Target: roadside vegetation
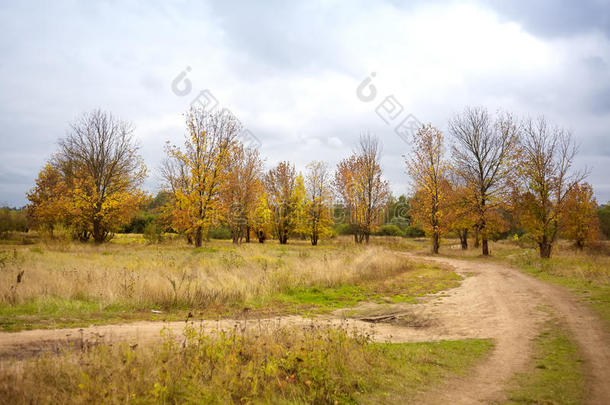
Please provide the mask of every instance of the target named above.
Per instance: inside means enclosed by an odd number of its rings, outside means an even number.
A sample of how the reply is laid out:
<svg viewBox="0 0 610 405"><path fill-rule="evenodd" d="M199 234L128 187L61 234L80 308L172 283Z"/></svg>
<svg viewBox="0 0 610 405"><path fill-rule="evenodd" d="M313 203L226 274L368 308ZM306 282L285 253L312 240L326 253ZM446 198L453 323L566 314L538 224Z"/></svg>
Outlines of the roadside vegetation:
<svg viewBox="0 0 610 405"><path fill-rule="evenodd" d="M125 344L112 347L106 345L28 360L14 370L9 366L0 370L0 397L13 404L38 403L61 403L72 404L95 403L326 403L334 404L356 403L403 402L418 393L452 375L463 375L493 347L489 340L469 340L433 343L412 343L406 344L372 343L370 333L352 331L342 328L308 327L261 330L247 335L234 330L209 335L189 325L181 337L166 335L162 344L140 348Z"/></svg>

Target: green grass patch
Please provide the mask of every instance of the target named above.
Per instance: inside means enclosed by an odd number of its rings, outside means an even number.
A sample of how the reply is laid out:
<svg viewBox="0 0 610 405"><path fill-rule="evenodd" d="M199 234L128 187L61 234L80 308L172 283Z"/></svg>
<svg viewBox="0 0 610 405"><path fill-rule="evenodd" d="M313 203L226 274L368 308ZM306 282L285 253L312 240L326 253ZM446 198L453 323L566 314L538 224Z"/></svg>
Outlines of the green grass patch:
<svg viewBox="0 0 610 405"><path fill-rule="evenodd" d="M50 356L26 361L19 370L0 369L0 396L10 403L234 403L328 403L333 404L356 403L392 403L401 402L450 376L465 373L492 348L489 340L469 340L432 343L386 344L372 343L369 335L340 328L304 327L263 330L255 334L232 332L211 335L189 327L178 340L168 335L162 344L135 348L126 345L98 346L86 352L68 352L59 356Z"/></svg>
<svg viewBox="0 0 610 405"><path fill-rule="evenodd" d="M284 293L274 296L274 300L288 304L300 304L308 306L316 306L330 308L341 308L355 305L359 302L365 300L371 296L367 293L364 288L354 285L344 285L336 287L306 287L290 289Z"/></svg>
<svg viewBox="0 0 610 405"><path fill-rule="evenodd" d="M403 270L392 276L385 278L372 278L368 280L359 280L351 284L346 284L335 286L306 286L295 288L289 288L285 291L259 300L252 300L247 305L259 310L265 308L275 307L288 312L301 312L305 310L310 310L314 312L326 312L342 308L351 307L365 301L384 302L394 302L417 303L417 297L423 296L459 286L462 277L455 272L432 265L406 263Z"/></svg>
<svg viewBox="0 0 610 405"><path fill-rule="evenodd" d="M513 380L514 388L509 391L509 404L579 404L584 403L585 385L582 369L581 362L576 345L567 333L557 322L549 322L548 329L536 338L535 349L532 366L530 371L517 375Z"/></svg>
<svg viewBox="0 0 610 405"><path fill-rule="evenodd" d="M87 326L93 323L101 324L124 321L145 319L156 320L162 319L160 315L152 313L150 309L136 308L126 304L116 302L107 304L91 300L75 299L67 299L52 297L41 297L14 305L0 305L0 330L7 331L13 331L43 328L53 328Z"/></svg>

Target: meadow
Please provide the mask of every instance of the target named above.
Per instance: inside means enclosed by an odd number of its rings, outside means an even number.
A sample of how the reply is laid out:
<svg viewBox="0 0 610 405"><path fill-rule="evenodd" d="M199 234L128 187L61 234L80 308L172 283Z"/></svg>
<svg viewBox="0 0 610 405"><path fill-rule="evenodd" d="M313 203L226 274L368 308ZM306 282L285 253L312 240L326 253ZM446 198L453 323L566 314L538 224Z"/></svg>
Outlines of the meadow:
<svg viewBox="0 0 610 405"><path fill-rule="evenodd" d="M389 301L414 301L416 297L458 285L460 277L450 270L407 260L400 251L408 248L404 238L380 237L366 247L355 246L349 238L338 238L313 248L304 240L281 246L275 242L234 245L229 241L213 240L200 248L189 247L183 240L168 240L160 244L149 244L139 235L118 235L112 242L102 245L52 242L29 245L7 245L0 247L0 328L6 330L85 325L94 322L98 323L146 319L157 320L183 319L190 314L196 317L231 317L246 311L253 316L267 316L286 313L317 313L353 305L364 300Z"/></svg>

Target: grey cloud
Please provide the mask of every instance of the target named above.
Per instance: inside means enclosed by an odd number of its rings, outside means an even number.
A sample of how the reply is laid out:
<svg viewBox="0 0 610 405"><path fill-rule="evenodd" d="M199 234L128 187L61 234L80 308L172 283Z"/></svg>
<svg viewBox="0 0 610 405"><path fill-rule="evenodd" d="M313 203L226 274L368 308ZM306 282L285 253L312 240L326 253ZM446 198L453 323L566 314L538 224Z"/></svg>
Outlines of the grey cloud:
<svg viewBox="0 0 610 405"><path fill-rule="evenodd" d="M487 4L499 12L502 18L515 21L521 24L529 31L536 35L547 37L567 37L572 35L586 33L596 30L610 38L610 0L582 0L576 2L572 0L520 0L514 1L492 0L483 0L483 4Z"/></svg>
<svg viewBox="0 0 610 405"><path fill-rule="evenodd" d="M455 79L458 85L412 96L420 81L434 83L438 65L453 64L433 49L428 56L402 53L403 38L393 36L401 24L430 3L425 1L331 2L274 0L265 2L225 1L164 3L160 2L5 2L0 5L0 161L0 200L17 206L25 203L25 194L45 160L55 150L57 138L64 136L69 122L82 112L98 106L139 124L135 131L142 144L142 153L152 174L145 186L153 192L159 186L155 173L163 154L164 141L182 142L183 122L173 126L163 121L167 116L178 117L198 91L209 88L223 105L227 105L262 142L261 151L269 166L289 158L301 169L312 159L323 159L333 165L353 150L361 130L368 129L378 135L384 144L383 166L396 194L408 191L402 156L410 148L374 113L374 103L364 106L355 97L355 87L374 68L381 77L394 66L405 67L422 62L432 68L412 80L392 77L384 88L379 84L380 97L395 93L408 112L444 130L448 118L467 104L483 104L536 115L542 113L573 128L582 144L579 166L595 162L591 180L601 201L610 199L610 185L605 174L609 155L607 130L610 126L610 54L578 54L561 67L562 77L551 77L540 71L514 72L497 65L484 74L467 72ZM471 5L495 11L502 21L514 21L546 43L559 43L563 38L596 30L608 34L608 1L578 3L541 1L508 3L492 0L472 0ZM193 94L182 98L171 93L170 82L187 65L192 67ZM353 79L353 88L335 87L337 77L345 83ZM437 5L450 7L455 1L436 0ZM302 102L308 97L315 97L315 103ZM270 115L279 119L261 119Z"/></svg>
<svg viewBox="0 0 610 405"><path fill-rule="evenodd" d="M597 114L605 115L610 113L610 85L602 88L596 89L590 97L590 109Z"/></svg>

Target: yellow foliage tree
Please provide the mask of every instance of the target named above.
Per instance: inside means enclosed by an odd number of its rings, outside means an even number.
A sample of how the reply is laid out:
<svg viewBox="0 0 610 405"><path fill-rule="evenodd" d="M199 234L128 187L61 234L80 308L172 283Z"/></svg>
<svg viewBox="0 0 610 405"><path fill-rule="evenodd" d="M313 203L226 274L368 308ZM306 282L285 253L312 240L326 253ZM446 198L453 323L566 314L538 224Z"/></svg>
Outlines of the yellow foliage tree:
<svg viewBox="0 0 610 405"><path fill-rule="evenodd" d="M331 212L331 202L332 196L330 180L330 174L327 166L324 162L314 161L307 165L307 172L305 180L306 186L307 201L305 206L306 214L305 222L306 228L306 232L313 246L317 245L319 239L328 238L332 233L332 226L333 222Z"/></svg>
<svg viewBox="0 0 610 405"><path fill-rule="evenodd" d="M172 192L173 198L166 210L170 212L172 225L175 229L183 231L189 239L193 240L195 246L200 247L211 226L226 218L227 208L220 197L230 173L228 167L237 147L236 138L241 128L238 120L226 110L214 111L192 108L186 115L187 132L183 150L175 146L168 146L166 150L168 157L166 166L175 169L164 174Z"/></svg>
<svg viewBox="0 0 610 405"><path fill-rule="evenodd" d="M302 227L304 215L304 207L305 191L303 183L303 179L300 173L297 177L294 165L288 162L280 162L276 167L272 169L265 175L264 182L266 191L268 206L272 214L272 222L273 230L281 244L286 244L289 237L292 233L302 231Z"/></svg>
<svg viewBox="0 0 610 405"><path fill-rule="evenodd" d="M586 174L570 172L577 149L569 133L561 128L550 125L543 116L535 120L531 119L525 122L523 130L523 138L521 144L521 161L520 168L522 177L521 188L518 198L518 209L520 221L538 244L540 258L550 258L553 246L561 231L562 219L566 213L566 200L570 190L584 178Z"/></svg>
<svg viewBox="0 0 610 405"><path fill-rule="evenodd" d="M270 208L266 194L263 191L258 198L254 207L254 211L252 217L252 230L258 239L259 243L263 243L271 234L273 230L272 223L273 225L273 214Z"/></svg>
<svg viewBox="0 0 610 405"><path fill-rule="evenodd" d="M108 239L122 225L129 221L148 197L140 188L146 175L146 168L138 152L138 147L133 139L133 127L131 123L114 118L111 114L98 110L83 114L72 126L68 136L59 142L60 150L53 160L52 164L45 167L39 177L40 181L28 196L31 202L31 209L35 218L47 218L48 225L51 213L63 213L59 218L69 225L78 239L85 241L92 237L97 244Z"/></svg>
<svg viewBox="0 0 610 405"><path fill-rule="evenodd" d="M448 207L447 200L451 187L446 177L449 169L448 163L443 159L443 136L439 130L429 124L421 127L413 136L413 153L406 161L407 169L416 192L413 201L413 215L416 222L422 226L432 239L432 248L434 254L439 252L441 234L448 229L447 213Z"/></svg>
<svg viewBox="0 0 610 405"><path fill-rule="evenodd" d="M51 163L47 163L38 175L34 188L27 193L27 197L30 202L28 209L28 215L32 225L42 231L49 232L52 237L54 228L61 223L65 223L68 205L66 184L63 180L62 173Z"/></svg>

